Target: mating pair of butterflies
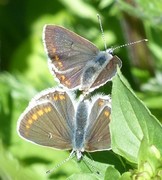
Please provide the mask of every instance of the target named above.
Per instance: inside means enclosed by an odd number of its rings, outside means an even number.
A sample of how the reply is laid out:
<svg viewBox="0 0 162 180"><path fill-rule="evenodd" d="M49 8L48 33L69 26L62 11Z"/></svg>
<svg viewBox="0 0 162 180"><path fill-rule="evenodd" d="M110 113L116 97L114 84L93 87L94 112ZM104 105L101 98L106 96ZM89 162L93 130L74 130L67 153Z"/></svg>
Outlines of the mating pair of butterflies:
<svg viewBox="0 0 162 180"><path fill-rule="evenodd" d="M70 92L60 89L51 88L44 91L35 96L29 104L27 108L19 118L17 129L20 136L31 142L41 145L63 150L68 150L72 149L72 154L76 154L78 160L80 160L84 151L90 152L106 150L110 149L110 134L109 127L111 107L111 100L109 96L98 95L90 100L84 98L78 101L74 99ZM87 40L72 32L62 27L53 25L46 25L44 29L44 43L49 59L49 66L51 70L63 86L71 90L77 89L77 88L85 92L90 92L112 79L117 70L117 65L121 68L121 60L116 56L112 56L112 48L105 51L100 51L97 47Z"/></svg>

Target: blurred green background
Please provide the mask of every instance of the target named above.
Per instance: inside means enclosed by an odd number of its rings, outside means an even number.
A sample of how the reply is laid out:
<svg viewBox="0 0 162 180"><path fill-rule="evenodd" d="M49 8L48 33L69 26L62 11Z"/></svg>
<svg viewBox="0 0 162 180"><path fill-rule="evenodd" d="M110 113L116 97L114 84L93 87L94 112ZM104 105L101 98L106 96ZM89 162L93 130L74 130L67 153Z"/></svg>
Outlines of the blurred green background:
<svg viewBox="0 0 162 180"><path fill-rule="evenodd" d="M149 41L116 50L114 54L120 57L123 63L122 71L136 93L140 97L155 116L162 122L162 27L162 0L132 0L128 1L98 0L40 0L30 0L26 1L16 0L0 0L0 179L4 180L13 179L64 179L74 173L79 172L79 168L76 163L72 160L62 166L53 173L49 175L45 174L46 170L50 169L69 156L69 152L58 151L34 145L23 140L17 135L16 128L17 121L20 115L26 107L31 98L40 91L57 85L49 71L47 64L47 58L43 48L42 37L42 32L44 24L54 24L61 25L88 39L103 51L104 46L98 21L96 15L98 12L101 16L107 46L111 47L147 38ZM99 90L107 93L111 86L110 82Z"/></svg>

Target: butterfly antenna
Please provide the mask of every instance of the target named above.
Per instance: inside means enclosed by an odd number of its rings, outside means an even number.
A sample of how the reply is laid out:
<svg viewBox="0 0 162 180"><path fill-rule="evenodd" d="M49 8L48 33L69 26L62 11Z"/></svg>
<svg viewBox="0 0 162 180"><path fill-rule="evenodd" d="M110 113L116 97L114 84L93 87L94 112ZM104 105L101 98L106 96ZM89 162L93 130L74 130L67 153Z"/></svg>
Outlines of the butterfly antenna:
<svg viewBox="0 0 162 180"><path fill-rule="evenodd" d="M103 29L100 15L98 13L97 16L100 27L102 35L103 42L104 42L105 49L106 51L107 47L106 43Z"/></svg>
<svg viewBox="0 0 162 180"><path fill-rule="evenodd" d="M91 160L94 161L94 159L93 158L89 152L87 152Z"/></svg>
<svg viewBox="0 0 162 180"><path fill-rule="evenodd" d="M57 169L65 163L69 161L70 159L74 158L75 154L74 155L74 151L72 151L69 156L69 157L65 159L65 160L58 164L53 168L47 171L46 170L46 174L49 174Z"/></svg>
<svg viewBox="0 0 162 180"><path fill-rule="evenodd" d="M147 39L143 39L141 40L137 40L139 41L132 42L122 45L118 46L114 48L111 48L112 50L113 51L120 48L132 45L143 42L147 42L149 40Z"/></svg>

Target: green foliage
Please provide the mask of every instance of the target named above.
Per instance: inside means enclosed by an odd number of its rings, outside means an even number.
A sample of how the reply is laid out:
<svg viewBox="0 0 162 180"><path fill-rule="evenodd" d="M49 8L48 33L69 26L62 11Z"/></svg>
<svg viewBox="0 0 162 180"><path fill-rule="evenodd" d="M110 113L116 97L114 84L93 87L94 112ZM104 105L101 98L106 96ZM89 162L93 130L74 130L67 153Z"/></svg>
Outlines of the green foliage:
<svg viewBox="0 0 162 180"><path fill-rule="evenodd" d="M144 178L147 173L146 179L149 179L162 176L158 174L162 172L162 146L161 142L162 134L162 127L158 120L154 117L142 102L137 97L132 91L125 81L124 77L120 73L113 79L112 100L112 119L110 127L111 127L111 134L113 134L112 139L112 147L113 151L120 155L124 157L130 162L137 164L137 170L131 174L133 178L140 176Z"/></svg>
<svg viewBox="0 0 162 180"><path fill-rule="evenodd" d="M162 51L162 1L151 0L134 0L131 4L125 1L101 0L92 1L88 0L67 1L63 0L49 1L36 0L20 1L9 1L1 0L0 5L1 41L0 46L2 50L0 60L0 124L0 179L4 180L15 179L67 179L103 179L108 180L119 179L123 180L132 179L157 179L162 177L162 145L161 141L162 137L161 129L162 115ZM49 71L47 64L47 59L42 42L42 32L44 24L58 24L72 30L91 41L103 50L103 43L96 15L98 13L101 15L107 46L118 45L141 39L147 38L150 41L146 44L142 43L129 48L129 51L123 48L114 52L121 58L123 65L121 70L125 77L119 72L117 76L113 78L112 95L112 113L111 117L112 151L97 152L91 154L92 158L88 155L84 157L87 161L76 162L76 160L72 160L66 163L48 176L45 172L64 160L69 156L69 152L58 151L48 148L37 146L20 139L16 131L17 119L24 110L33 96L43 89L57 85ZM105 93L111 88L110 83L99 89ZM155 115L159 121L154 117Z"/></svg>
<svg viewBox="0 0 162 180"><path fill-rule="evenodd" d="M126 84L124 79L121 75L117 75L114 79L113 81L112 100L112 117L111 128L112 134L116 134L112 137L112 146L114 151L123 156L131 162L132 162L136 163L139 149L143 137L147 137L149 141L150 144L154 144L157 147L162 150L162 145L160 142L161 136L162 136L161 132L162 130L161 126L158 121L150 112L146 107L135 95L130 88ZM124 138L123 141L121 140L121 136L125 137ZM117 119L120 117L120 120Z"/></svg>
<svg viewBox="0 0 162 180"><path fill-rule="evenodd" d="M14 158L10 152L4 150L3 146L2 148L2 144L0 141L0 161L1 165L0 170L0 176L2 180L19 179L29 179L33 180L38 179L44 179L38 174L33 174L29 168L25 168L21 166L20 165L17 159Z"/></svg>

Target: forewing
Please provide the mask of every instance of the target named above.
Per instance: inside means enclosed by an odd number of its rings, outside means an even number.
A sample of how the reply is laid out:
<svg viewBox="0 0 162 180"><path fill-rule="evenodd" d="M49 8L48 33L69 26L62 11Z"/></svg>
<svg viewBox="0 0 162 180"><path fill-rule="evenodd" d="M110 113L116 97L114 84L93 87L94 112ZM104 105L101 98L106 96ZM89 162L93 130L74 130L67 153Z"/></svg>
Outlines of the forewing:
<svg viewBox="0 0 162 180"><path fill-rule="evenodd" d="M60 115L61 116L65 119L68 124L68 127L69 125L70 129L73 129L74 125L74 113L75 115L74 104L75 102L72 96L72 94L66 92L66 91L59 89L50 88L46 90L45 90L40 93L34 98L32 102L34 105L35 101L37 102L41 101L46 100L53 104L57 111ZM69 113L70 112L72 113Z"/></svg>
<svg viewBox="0 0 162 180"><path fill-rule="evenodd" d="M109 62L103 69L98 76L90 88L90 91L92 91L97 88L103 85L107 82L111 80L112 80L112 79L115 75L117 71L117 64L120 68L122 66L122 62L121 61L117 56L113 56L113 57Z"/></svg>
<svg viewBox="0 0 162 180"><path fill-rule="evenodd" d="M70 103L66 104L64 98L62 100L62 97L58 99L58 96L54 96L53 97L51 93L47 99L45 94L41 97L37 98L32 101L24 112L20 117L18 123L17 129L20 136L32 142L40 145L52 147L58 149L66 150L67 149L72 149L73 129L74 129L73 125L72 120L68 120L69 116L65 114L70 114L69 111L68 107L66 105ZM71 108L71 117L74 117L74 113L73 106ZM52 97L53 99L54 100L49 99Z"/></svg>
<svg viewBox="0 0 162 180"><path fill-rule="evenodd" d="M81 84L82 71L84 71L80 68L75 68L75 69L63 72L58 72L53 69L53 71L55 75L61 84L69 89L72 89L70 90L78 88Z"/></svg>
<svg viewBox="0 0 162 180"><path fill-rule="evenodd" d="M98 50L96 46L91 43L91 42L76 34L62 27L54 25L46 25L44 28L44 44L48 55L50 60L51 66L59 71L65 71L70 69L74 69L80 67L84 67L87 62L87 61L91 60L97 55L99 50Z"/></svg>
<svg viewBox="0 0 162 180"><path fill-rule="evenodd" d="M86 130L85 141L85 151L93 152L94 151L98 151L107 150L111 148L110 132L109 128L110 118L111 109L109 105L111 105L110 104L109 100L106 100L98 99L92 108L91 113L89 117L89 122L88 126Z"/></svg>

